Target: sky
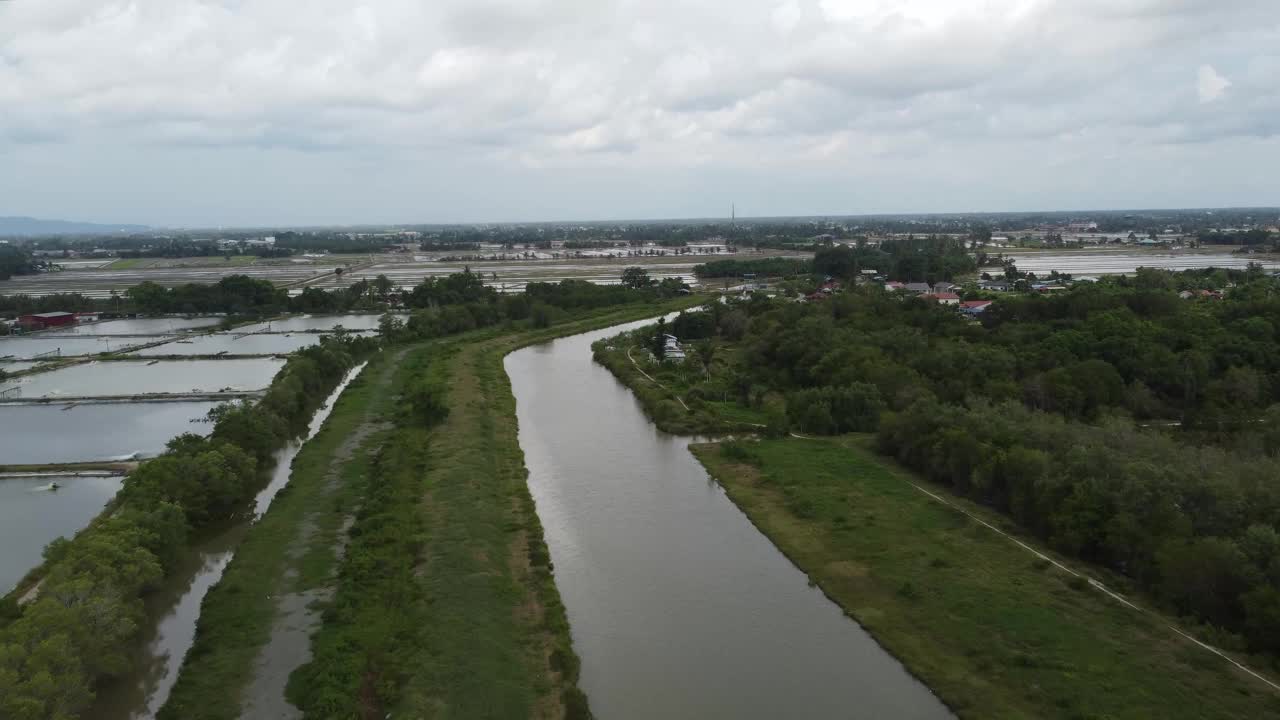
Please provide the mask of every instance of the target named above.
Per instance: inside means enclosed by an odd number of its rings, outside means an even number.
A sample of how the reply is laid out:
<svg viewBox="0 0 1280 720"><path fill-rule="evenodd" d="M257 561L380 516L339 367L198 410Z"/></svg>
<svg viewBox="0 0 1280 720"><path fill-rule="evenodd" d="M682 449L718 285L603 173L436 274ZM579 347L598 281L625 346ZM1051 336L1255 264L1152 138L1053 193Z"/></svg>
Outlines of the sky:
<svg viewBox="0 0 1280 720"><path fill-rule="evenodd" d="M732 202L740 216L1280 205L1280 0L407 0L0 0L0 215L181 226L588 220L727 216Z"/></svg>

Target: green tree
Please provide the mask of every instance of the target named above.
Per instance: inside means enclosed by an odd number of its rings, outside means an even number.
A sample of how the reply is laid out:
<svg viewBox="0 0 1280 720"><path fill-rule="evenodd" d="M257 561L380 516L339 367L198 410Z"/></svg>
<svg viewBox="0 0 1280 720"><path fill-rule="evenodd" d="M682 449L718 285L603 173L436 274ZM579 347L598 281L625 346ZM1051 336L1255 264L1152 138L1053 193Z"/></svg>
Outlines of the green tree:
<svg viewBox="0 0 1280 720"><path fill-rule="evenodd" d="M643 267L635 266L625 268L621 276L621 280L622 284L633 289L643 289L649 287L652 283L647 271Z"/></svg>

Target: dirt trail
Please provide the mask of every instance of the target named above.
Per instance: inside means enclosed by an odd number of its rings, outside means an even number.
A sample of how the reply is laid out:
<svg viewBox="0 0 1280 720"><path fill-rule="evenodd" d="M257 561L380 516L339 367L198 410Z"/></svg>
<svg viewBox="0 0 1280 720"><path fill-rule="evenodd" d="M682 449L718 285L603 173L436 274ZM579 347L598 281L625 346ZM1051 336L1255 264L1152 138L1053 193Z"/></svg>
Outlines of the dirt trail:
<svg viewBox="0 0 1280 720"><path fill-rule="evenodd" d="M293 588L298 576L297 566L303 557L317 529L315 518L309 515L301 524L288 550L289 567L277 586L281 592L275 596L276 614L269 639L263 646L255 662L254 675L243 697L242 718L301 719L302 713L285 698L285 690L290 674L311 659L310 638L321 622L321 613L315 607L331 599L335 589L332 585L302 590ZM342 469L371 436L390 427L378 415L372 403L358 427L335 450L325 477L324 493L327 497L337 491ZM376 381L379 393L387 392L394 373L406 354L407 348L396 352L383 367ZM353 508L335 537L335 555L339 563L345 549L349 528L356 512Z"/></svg>

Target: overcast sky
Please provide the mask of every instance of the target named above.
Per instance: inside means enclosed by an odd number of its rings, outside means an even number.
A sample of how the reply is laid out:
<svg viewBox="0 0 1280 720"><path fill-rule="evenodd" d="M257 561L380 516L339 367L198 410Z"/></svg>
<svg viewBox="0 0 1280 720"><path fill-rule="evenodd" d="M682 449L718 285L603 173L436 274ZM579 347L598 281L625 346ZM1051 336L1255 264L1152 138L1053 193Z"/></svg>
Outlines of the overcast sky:
<svg viewBox="0 0 1280 720"><path fill-rule="evenodd" d="M1257 205L1280 205L1280 0L429 0L0 0L0 214L170 225L302 224L701 217L727 215L731 201L746 215Z"/></svg>

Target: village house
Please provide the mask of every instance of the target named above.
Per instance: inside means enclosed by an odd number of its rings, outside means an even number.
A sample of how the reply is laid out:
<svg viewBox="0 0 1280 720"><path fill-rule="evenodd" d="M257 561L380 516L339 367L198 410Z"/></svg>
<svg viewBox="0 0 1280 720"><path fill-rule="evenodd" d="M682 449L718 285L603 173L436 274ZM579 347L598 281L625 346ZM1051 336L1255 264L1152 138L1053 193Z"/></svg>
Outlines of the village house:
<svg viewBox="0 0 1280 720"><path fill-rule="evenodd" d="M928 293L923 295L924 299L933 300L942 305L955 306L960 305L960 297L956 294L952 292L942 292L940 293Z"/></svg>
<svg viewBox="0 0 1280 720"><path fill-rule="evenodd" d="M686 353L678 341L676 336L669 334L664 334L665 344L664 360L676 362L683 362L686 358Z"/></svg>
<svg viewBox="0 0 1280 720"><path fill-rule="evenodd" d="M982 314L994 302L990 300L972 300L959 303L961 312L971 316L976 316Z"/></svg>

